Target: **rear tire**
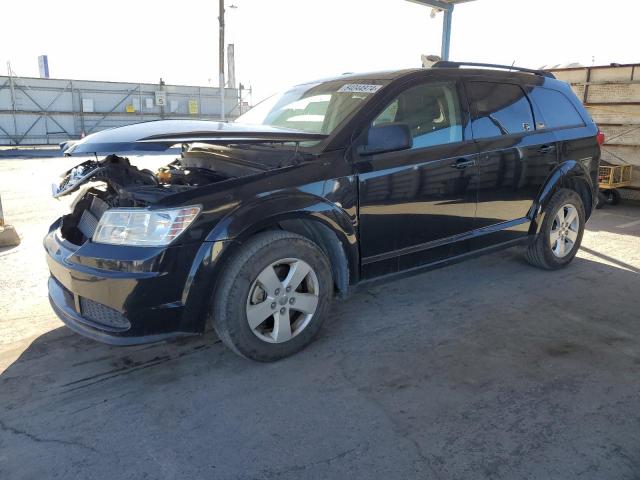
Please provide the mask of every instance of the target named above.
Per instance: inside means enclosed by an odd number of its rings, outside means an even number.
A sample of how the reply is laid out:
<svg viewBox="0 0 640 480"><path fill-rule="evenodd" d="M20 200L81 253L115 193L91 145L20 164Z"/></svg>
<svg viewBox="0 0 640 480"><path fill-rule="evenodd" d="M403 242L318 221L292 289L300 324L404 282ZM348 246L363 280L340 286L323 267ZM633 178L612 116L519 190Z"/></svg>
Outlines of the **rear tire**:
<svg viewBox="0 0 640 480"><path fill-rule="evenodd" d="M598 194L598 203L596 208L600 209L604 207L605 205L612 206L619 204L621 197L620 192L616 189L608 189L606 190L600 190Z"/></svg>
<svg viewBox="0 0 640 480"><path fill-rule="evenodd" d="M619 204L621 196L620 195L619 191L616 189L608 189L610 190L606 190L602 191L604 202L607 205L611 205L611 206Z"/></svg>
<svg viewBox="0 0 640 480"><path fill-rule="evenodd" d="M573 260L580 246L584 231L585 221L584 207L581 198L575 191L567 189L560 189L553 196L547 207L542 225L538 234L526 251L526 258L529 263L539 268L552 270L564 267Z"/></svg>
<svg viewBox="0 0 640 480"><path fill-rule="evenodd" d="M330 308L333 291L333 284L329 260L319 247L305 237L285 231L269 231L258 234L247 241L240 250L227 263L214 293L213 322L216 332L225 345L240 355L250 359L266 362L275 361L294 354L309 344L318 333Z"/></svg>

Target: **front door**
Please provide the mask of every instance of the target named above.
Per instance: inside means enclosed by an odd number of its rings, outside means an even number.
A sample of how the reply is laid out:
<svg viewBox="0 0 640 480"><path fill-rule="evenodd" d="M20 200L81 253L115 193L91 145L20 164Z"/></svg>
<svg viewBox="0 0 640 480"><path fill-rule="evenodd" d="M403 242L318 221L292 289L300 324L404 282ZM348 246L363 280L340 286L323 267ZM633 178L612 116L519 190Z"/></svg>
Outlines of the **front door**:
<svg viewBox="0 0 640 480"><path fill-rule="evenodd" d="M478 167L475 146L471 140L465 141L463 131L467 118L467 108L460 102L459 88L456 82L426 82L405 89L376 116L371 125L400 121L410 127L414 145L408 150L386 153L354 159L359 179L359 209L361 252L363 268L362 277L368 278L393 272L443 259L450 255L454 248L451 243L458 236L470 231L475 217Z"/></svg>

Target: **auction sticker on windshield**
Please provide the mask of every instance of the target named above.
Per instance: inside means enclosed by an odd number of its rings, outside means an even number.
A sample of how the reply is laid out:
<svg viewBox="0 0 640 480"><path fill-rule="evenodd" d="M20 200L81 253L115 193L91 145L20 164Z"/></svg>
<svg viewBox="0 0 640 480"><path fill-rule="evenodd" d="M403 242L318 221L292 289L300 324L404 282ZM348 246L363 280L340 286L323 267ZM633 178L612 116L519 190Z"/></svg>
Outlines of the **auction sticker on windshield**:
<svg viewBox="0 0 640 480"><path fill-rule="evenodd" d="M374 93L378 91L383 85L367 84L345 84L337 91L340 93Z"/></svg>

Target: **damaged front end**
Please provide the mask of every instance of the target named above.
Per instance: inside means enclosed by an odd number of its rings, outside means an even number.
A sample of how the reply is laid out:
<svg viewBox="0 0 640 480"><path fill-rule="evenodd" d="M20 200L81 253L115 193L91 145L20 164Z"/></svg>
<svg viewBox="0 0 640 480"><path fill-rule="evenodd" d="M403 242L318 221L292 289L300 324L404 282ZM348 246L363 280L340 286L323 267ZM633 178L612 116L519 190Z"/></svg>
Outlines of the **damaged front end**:
<svg viewBox="0 0 640 480"><path fill-rule="evenodd" d="M72 204L71 212L61 218L60 231L61 237L75 245L81 245L93 237L104 214L110 209L126 209L150 207L165 197L191 189L229 179L234 177L205 168L186 166L190 162L179 159L159 169L155 173L146 169L141 169L131 164L128 158L111 154L101 160L87 160L63 174L61 182L52 186L53 198L59 198L84 188ZM245 173L255 173L256 170L247 169Z"/></svg>
<svg viewBox="0 0 640 480"><path fill-rule="evenodd" d="M209 241L208 235L224 215L238 204L234 189L251 182L250 178L270 175L273 170L290 166L302 160L296 144L302 141L321 140L325 136L268 127L252 127L211 122L179 121L157 121L97 132L67 147L66 154L91 157L63 174L61 180L52 189L55 198L76 193L70 212L54 223L43 241L51 276L48 287L51 305L63 322L76 332L106 343L126 345L157 341L183 334L203 333L202 314L212 293L207 288L207 278L212 278L218 260L232 242L227 237ZM184 146L179 157L154 171L138 167L127 158L127 153L158 152L176 145Z"/></svg>
<svg viewBox="0 0 640 480"><path fill-rule="evenodd" d="M113 209L151 208L166 197L186 191L224 181L262 173L277 168L297 163L301 157L290 145L302 141L318 141L327 136L265 126L257 127L197 121L158 121L139 124L98 132L70 145L64 153L68 155L93 154L95 159L87 160L64 173L60 182L52 186L52 193L55 199L83 189L72 205L72 211L61 218L60 235L74 245L80 245L93 238L105 213ZM154 172L133 166L127 157L115 153L125 151L137 153L165 150L177 144L183 147L179 158ZM289 145L289 148L277 148L274 144ZM99 159L99 153L108 153L106 157Z"/></svg>

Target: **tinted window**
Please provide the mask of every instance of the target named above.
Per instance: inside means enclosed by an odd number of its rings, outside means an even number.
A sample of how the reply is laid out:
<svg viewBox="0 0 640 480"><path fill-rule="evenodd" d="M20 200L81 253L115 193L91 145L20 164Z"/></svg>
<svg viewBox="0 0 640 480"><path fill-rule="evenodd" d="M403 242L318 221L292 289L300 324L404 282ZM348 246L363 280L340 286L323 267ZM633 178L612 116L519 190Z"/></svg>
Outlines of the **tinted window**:
<svg viewBox="0 0 640 480"><path fill-rule="evenodd" d="M537 106L541 110L545 128L553 128L573 126L582 126L584 123L579 113L566 96L561 92L541 87L536 87L531 91L529 95L531 99Z"/></svg>
<svg viewBox="0 0 640 480"><path fill-rule="evenodd" d="M483 82L470 82L467 86L468 96L472 106L473 118L472 127L475 138L484 138L525 132L533 129L534 121L531 106L523 90L518 85Z"/></svg>
<svg viewBox="0 0 640 480"><path fill-rule="evenodd" d="M408 124L412 133L414 149L462 141L462 130L460 108L454 83L430 83L420 85L407 89L391 102L373 122L373 126L391 122L400 122Z"/></svg>

